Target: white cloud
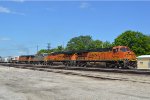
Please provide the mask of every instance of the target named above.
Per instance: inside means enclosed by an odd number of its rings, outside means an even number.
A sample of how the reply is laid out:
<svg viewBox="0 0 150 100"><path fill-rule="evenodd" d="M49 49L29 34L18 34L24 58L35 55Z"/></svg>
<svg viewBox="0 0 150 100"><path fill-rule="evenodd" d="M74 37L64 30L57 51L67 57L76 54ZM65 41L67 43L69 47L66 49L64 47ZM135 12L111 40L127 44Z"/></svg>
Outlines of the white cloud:
<svg viewBox="0 0 150 100"><path fill-rule="evenodd" d="M24 13L16 12L12 12L12 14L22 15L25 16L25 14Z"/></svg>
<svg viewBox="0 0 150 100"><path fill-rule="evenodd" d="M82 2L80 5L80 8L84 9L85 8L89 8L90 6L90 4L86 2Z"/></svg>
<svg viewBox="0 0 150 100"><path fill-rule="evenodd" d="M18 51L19 54L25 54L27 52L22 51Z"/></svg>
<svg viewBox="0 0 150 100"><path fill-rule="evenodd" d="M0 38L0 41L8 41L12 39L4 37L2 38Z"/></svg>
<svg viewBox="0 0 150 100"><path fill-rule="evenodd" d="M5 7L0 6L0 13L11 13L10 9L9 9Z"/></svg>
<svg viewBox="0 0 150 100"><path fill-rule="evenodd" d="M8 8L0 6L0 13L15 14L20 15L26 15L23 13L13 11Z"/></svg>
<svg viewBox="0 0 150 100"><path fill-rule="evenodd" d="M23 45L18 45L18 43L15 47L17 48L18 52L18 53L23 54L29 54L29 50L30 51L28 47L27 49L27 47Z"/></svg>
<svg viewBox="0 0 150 100"><path fill-rule="evenodd" d="M21 3L25 1L26 0L12 0L10 1L16 2L20 2Z"/></svg>

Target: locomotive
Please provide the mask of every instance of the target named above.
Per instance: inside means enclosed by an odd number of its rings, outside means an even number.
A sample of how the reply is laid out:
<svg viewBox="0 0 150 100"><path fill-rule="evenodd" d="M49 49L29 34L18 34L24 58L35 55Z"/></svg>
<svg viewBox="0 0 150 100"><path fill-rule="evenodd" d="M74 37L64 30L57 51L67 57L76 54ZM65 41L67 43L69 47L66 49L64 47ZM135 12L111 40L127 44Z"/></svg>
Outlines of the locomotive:
<svg viewBox="0 0 150 100"><path fill-rule="evenodd" d="M86 50L76 51L60 52L53 53L44 58L47 64L52 64L54 62L62 62L64 65L69 66L79 66L83 67L87 65L88 63L95 62L93 63L100 62L104 62L106 63L106 67L113 68L136 68L136 56L134 52L130 50L127 46L116 46L112 48L102 48L94 50Z"/></svg>
<svg viewBox="0 0 150 100"><path fill-rule="evenodd" d="M50 54L45 54L27 55L19 56L19 61L18 59L17 63L34 64L51 65L52 65L56 62L60 62L66 66L75 66L84 67L88 65L90 63L94 64L98 62L104 62L106 65L106 67L113 68L136 68L136 56L134 52L130 50L131 49L126 46L114 46L116 47L108 48L101 48L93 50L88 50L72 51L54 52Z"/></svg>

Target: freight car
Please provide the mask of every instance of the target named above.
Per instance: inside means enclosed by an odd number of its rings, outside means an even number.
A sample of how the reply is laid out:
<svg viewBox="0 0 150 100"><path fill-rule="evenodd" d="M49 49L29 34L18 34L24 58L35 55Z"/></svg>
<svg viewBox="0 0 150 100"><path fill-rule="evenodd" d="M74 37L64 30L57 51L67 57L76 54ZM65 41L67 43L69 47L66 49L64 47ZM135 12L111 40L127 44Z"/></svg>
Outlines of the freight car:
<svg viewBox="0 0 150 100"><path fill-rule="evenodd" d="M0 63L12 63L13 56L12 58L12 56L8 56L6 57L0 57Z"/></svg>
<svg viewBox="0 0 150 100"><path fill-rule="evenodd" d="M86 50L76 51L60 52L53 53L49 55L45 58L45 62L48 64L52 64L54 62L62 62L64 65L69 66L80 66L84 67L85 66L89 63L94 62L94 63L99 62L105 62L107 67L114 68L135 68L136 66L136 56L133 51L131 51L128 47L124 46L116 46L112 48L102 48L94 50Z"/></svg>

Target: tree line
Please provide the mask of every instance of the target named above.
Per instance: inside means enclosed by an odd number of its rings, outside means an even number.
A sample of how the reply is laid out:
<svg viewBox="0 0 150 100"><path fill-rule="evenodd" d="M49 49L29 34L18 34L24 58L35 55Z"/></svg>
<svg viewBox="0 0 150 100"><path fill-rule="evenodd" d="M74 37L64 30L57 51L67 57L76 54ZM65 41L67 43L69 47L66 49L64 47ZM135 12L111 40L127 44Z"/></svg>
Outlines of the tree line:
<svg viewBox="0 0 150 100"><path fill-rule="evenodd" d="M132 50L134 51L137 56L139 55L143 55L150 54L150 36L148 35L146 35L141 32L133 31L129 30L124 32L114 39L114 42L104 41L104 42L100 40L93 40L91 36L87 35L85 36L81 36L75 37L70 39L67 44L66 47L64 47L61 45L55 48L49 49L51 50L41 49L42 50L38 51L38 54L43 53L59 52L63 51L67 51L82 50L89 50L101 48L110 48L114 46L119 46L119 45L123 46L127 46Z"/></svg>

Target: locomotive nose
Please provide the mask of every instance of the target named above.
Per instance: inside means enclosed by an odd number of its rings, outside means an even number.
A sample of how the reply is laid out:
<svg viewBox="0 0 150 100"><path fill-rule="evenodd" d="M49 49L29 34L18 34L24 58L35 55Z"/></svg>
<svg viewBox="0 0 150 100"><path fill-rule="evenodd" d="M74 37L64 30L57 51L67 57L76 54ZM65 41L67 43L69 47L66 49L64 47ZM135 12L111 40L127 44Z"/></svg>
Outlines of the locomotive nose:
<svg viewBox="0 0 150 100"><path fill-rule="evenodd" d="M132 54L129 50L128 53L128 54Z"/></svg>
<svg viewBox="0 0 150 100"><path fill-rule="evenodd" d="M127 54L129 59L131 59L131 60L136 58L134 53L130 51L131 52L127 52L129 53Z"/></svg>

